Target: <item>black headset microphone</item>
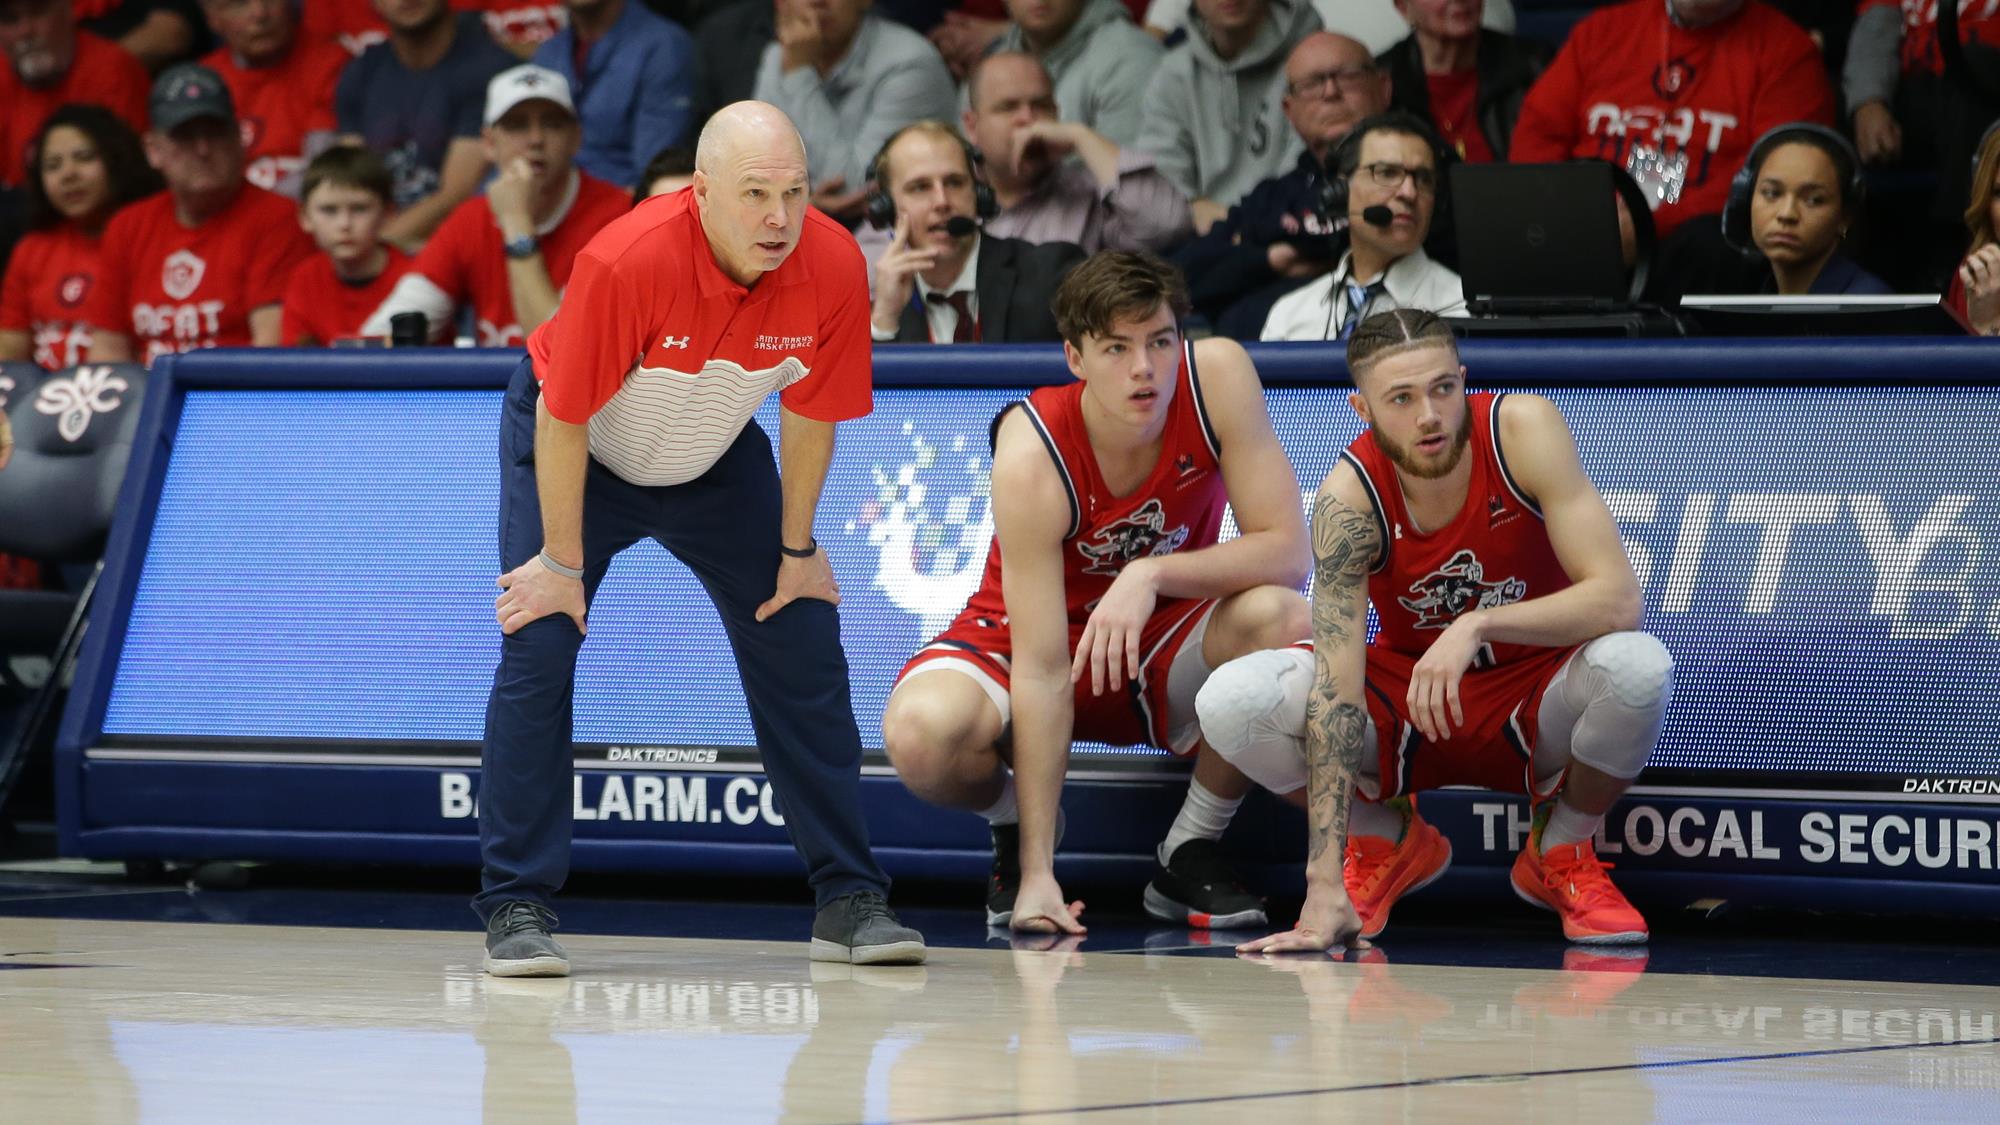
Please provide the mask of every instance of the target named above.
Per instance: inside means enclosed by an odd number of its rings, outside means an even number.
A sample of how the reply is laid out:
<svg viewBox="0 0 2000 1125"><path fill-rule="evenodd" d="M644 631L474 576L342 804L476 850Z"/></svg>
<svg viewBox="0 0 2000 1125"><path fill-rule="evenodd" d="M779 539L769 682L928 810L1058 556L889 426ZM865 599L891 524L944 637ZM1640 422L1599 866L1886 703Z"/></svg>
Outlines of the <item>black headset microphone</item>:
<svg viewBox="0 0 2000 1125"><path fill-rule="evenodd" d="M974 220L968 217L955 215L947 219L944 224L946 232L950 237L957 238L964 237L973 233L979 229L979 224Z"/></svg>
<svg viewBox="0 0 2000 1125"><path fill-rule="evenodd" d="M1364 208L1361 213L1361 218L1371 225L1381 228L1388 228L1392 226L1394 219L1394 213L1387 205L1375 204Z"/></svg>

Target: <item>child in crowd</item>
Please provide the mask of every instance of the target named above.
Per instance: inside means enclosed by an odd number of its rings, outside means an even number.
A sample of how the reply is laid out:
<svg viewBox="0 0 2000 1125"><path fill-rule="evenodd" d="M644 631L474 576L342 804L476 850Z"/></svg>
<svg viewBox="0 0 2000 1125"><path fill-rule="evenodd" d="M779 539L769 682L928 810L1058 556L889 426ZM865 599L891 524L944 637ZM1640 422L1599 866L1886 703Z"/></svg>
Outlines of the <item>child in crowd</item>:
<svg viewBox="0 0 2000 1125"><path fill-rule="evenodd" d="M362 324L410 268L412 260L406 253L380 239L379 233L391 209L392 175L376 155L357 146L338 146L322 153L309 163L301 182L299 224L316 242L321 253L304 261L292 274L283 305L282 340L286 346L327 346L359 335Z"/></svg>

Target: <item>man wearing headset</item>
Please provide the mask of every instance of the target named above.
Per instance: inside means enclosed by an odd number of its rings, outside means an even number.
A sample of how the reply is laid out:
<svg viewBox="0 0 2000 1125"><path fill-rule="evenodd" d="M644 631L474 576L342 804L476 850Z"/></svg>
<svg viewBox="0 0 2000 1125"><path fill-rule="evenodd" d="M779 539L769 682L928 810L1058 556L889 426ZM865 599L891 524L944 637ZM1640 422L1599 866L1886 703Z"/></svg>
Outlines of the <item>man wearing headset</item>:
<svg viewBox="0 0 2000 1125"><path fill-rule="evenodd" d="M1421 308L1445 317L1465 315L1466 305L1458 274L1430 258L1423 250L1443 187L1441 149L1428 124L1406 111L1389 111L1362 120L1334 152L1329 161L1325 213L1347 219L1351 246L1329 274L1283 296L1272 308L1260 336L1264 340L1345 340L1367 315L1399 308Z"/></svg>
<svg viewBox="0 0 2000 1125"><path fill-rule="evenodd" d="M991 189L979 177L976 151L946 124L926 120L903 128L888 139L872 165L873 188L865 205L868 220L895 235L874 267L871 328L874 341L913 343L1034 342L1060 339L1050 303L1062 276L1085 256L1077 245L1061 242L1037 244L983 235L978 224L998 210Z"/></svg>

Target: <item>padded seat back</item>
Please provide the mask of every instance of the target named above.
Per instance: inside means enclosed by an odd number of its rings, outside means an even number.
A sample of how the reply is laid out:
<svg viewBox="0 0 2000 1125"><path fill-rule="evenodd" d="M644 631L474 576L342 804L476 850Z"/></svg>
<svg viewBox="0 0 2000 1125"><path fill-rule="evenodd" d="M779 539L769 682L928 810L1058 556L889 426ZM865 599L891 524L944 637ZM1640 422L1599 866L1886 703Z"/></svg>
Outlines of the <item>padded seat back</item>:
<svg viewBox="0 0 2000 1125"><path fill-rule="evenodd" d="M148 375L138 364L86 364L50 374L25 363L0 366L0 405L11 421L15 444L11 461L0 473L0 551L54 563L88 562L97 558L110 525L132 447Z"/></svg>

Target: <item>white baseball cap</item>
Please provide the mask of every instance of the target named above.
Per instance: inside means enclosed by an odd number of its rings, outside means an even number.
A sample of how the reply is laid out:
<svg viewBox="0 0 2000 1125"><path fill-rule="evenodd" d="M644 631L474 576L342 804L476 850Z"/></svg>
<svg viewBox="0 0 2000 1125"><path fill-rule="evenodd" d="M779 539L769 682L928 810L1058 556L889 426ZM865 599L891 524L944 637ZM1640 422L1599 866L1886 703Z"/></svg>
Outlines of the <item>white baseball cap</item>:
<svg viewBox="0 0 2000 1125"><path fill-rule="evenodd" d="M560 106L572 116L576 115L567 79L552 69L525 63L503 71L490 80L487 91L483 121L489 128L514 107L528 100L539 99L550 101Z"/></svg>

